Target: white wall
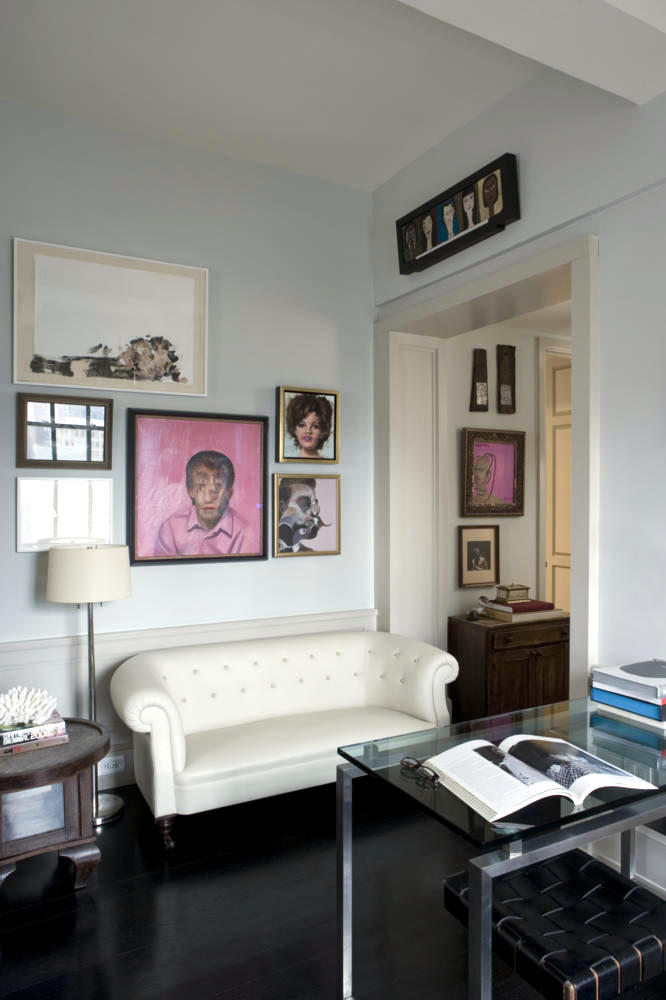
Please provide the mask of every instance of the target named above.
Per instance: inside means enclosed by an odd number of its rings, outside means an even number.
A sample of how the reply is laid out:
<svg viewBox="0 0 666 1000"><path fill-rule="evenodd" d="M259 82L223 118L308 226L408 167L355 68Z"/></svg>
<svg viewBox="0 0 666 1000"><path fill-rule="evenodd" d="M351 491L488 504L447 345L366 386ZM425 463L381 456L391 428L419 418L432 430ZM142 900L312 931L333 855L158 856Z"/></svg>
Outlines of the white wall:
<svg viewBox="0 0 666 1000"><path fill-rule="evenodd" d="M446 380L445 393L447 409L447 466L451 471L460 469L461 429L465 427L510 431L525 431L525 472L524 517L494 517L491 509L484 518L460 518L460 474L448 476L448 509L450 513L448 529L453 555L449 568L447 615L466 613L482 594L490 597L495 595L495 587L459 589L458 584L458 555L457 526L500 525L500 582L526 584L534 597L538 594L538 418L537 347L536 335L526 331L496 325L446 340ZM496 344L507 344L516 346L516 414L497 414L496 390L497 382ZM473 348L485 348L487 352L489 397L489 412L469 412Z"/></svg>
<svg viewBox="0 0 666 1000"><path fill-rule="evenodd" d="M0 490L0 514L4 528L0 550L2 641L73 635L85 631L85 615L73 607L47 604L44 597L46 554L15 553L15 395L23 387L11 385L12 237L20 237L200 266L209 268L209 363L207 399L128 392L114 392L114 542L125 542L125 440L127 407L269 415L269 471L296 471L294 466L274 464L274 398L276 385L291 384L341 390L341 462L325 471L342 474L342 555L290 560L133 567L133 598L96 610L97 632L316 613L372 607L372 531L371 280L369 260L369 194L261 167L147 142L15 105L0 105L0 341L5 362L0 375L0 467L5 472Z"/></svg>
<svg viewBox="0 0 666 1000"><path fill-rule="evenodd" d="M662 497L666 496L666 394L663 389L666 369L663 294L666 272L663 247L666 222L666 96L638 108L545 70L535 81L499 102L487 113L417 160L374 194L374 258L376 299L380 315L408 306L588 233L600 236L600 474L601 482L598 659L612 663L666 655L666 620L663 581L666 553ZM406 277L397 274L394 221L403 213L506 150L519 155L522 220L491 239L417 275ZM579 498L573 496L573 518Z"/></svg>

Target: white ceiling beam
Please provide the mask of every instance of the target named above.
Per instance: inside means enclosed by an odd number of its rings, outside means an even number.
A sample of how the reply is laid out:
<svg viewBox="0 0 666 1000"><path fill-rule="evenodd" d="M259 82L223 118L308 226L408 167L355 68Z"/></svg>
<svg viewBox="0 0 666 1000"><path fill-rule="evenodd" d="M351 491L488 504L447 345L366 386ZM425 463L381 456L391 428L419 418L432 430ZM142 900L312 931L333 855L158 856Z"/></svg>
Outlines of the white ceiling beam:
<svg viewBox="0 0 666 1000"><path fill-rule="evenodd" d="M666 91L666 39L663 0L655 10L657 16L650 17L650 5L644 0L505 0L417 0L401 0L407 5L440 20L639 105Z"/></svg>

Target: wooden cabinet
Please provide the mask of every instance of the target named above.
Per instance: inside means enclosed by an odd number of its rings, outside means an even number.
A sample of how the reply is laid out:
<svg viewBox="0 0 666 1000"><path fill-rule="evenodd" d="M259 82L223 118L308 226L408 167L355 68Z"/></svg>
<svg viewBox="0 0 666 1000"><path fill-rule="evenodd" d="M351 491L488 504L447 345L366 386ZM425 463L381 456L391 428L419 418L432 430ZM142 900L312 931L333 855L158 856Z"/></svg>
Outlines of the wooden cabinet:
<svg viewBox="0 0 666 1000"><path fill-rule="evenodd" d="M457 659L460 668L459 677L449 688L452 704L452 721L456 722L564 700L569 698L569 617L512 624L483 619L472 621L462 617L451 617L448 623L448 651Z"/></svg>

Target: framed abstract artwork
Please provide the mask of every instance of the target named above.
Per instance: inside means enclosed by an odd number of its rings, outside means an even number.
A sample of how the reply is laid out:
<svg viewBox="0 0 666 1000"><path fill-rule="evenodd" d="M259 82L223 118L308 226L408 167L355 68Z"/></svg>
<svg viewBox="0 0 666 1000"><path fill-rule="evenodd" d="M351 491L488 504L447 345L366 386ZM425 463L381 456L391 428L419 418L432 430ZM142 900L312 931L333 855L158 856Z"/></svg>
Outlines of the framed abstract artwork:
<svg viewBox="0 0 666 1000"><path fill-rule="evenodd" d="M461 516L488 516L489 512L494 516L519 516L524 514L525 431L506 431L463 428L462 435Z"/></svg>
<svg viewBox="0 0 666 1000"><path fill-rule="evenodd" d="M68 396L19 393L17 397L16 464L18 468L44 468L55 467L65 469L111 469L113 402L110 398L91 398L83 396Z"/></svg>
<svg viewBox="0 0 666 1000"><path fill-rule="evenodd" d="M327 475L312 476L295 474L274 474L274 506L273 510L274 532L274 542L273 553L275 557L313 556L318 555L335 555L340 553L340 475Z"/></svg>
<svg viewBox="0 0 666 1000"><path fill-rule="evenodd" d="M207 269L70 247L14 239L14 382L76 388L122 390L202 396L206 394Z"/></svg>
<svg viewBox="0 0 666 1000"><path fill-rule="evenodd" d="M333 390L307 389L281 386L276 389L276 462L327 462L332 464L339 462L339 393Z"/></svg>
<svg viewBox="0 0 666 1000"><path fill-rule="evenodd" d="M509 224L520 219L517 162L515 154L505 153L397 220L396 227L399 268L401 275L423 270L442 260L500 232Z"/></svg>
<svg viewBox="0 0 666 1000"><path fill-rule="evenodd" d="M483 526L458 526L458 554L459 574L458 585L462 588L493 586L499 582L499 525Z"/></svg>
<svg viewBox="0 0 666 1000"><path fill-rule="evenodd" d="M131 564L260 559L267 559L267 417L164 411L128 410L128 540Z"/></svg>

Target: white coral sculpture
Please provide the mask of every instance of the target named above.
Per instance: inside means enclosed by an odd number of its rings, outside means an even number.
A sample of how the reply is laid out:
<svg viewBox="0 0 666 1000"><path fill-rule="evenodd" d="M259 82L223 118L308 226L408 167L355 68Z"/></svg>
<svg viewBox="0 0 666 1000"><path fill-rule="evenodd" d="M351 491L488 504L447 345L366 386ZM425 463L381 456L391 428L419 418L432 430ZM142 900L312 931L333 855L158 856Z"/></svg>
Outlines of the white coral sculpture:
<svg viewBox="0 0 666 1000"><path fill-rule="evenodd" d="M15 686L8 691L0 695L0 728L8 728L29 725L40 725L48 720L54 711L56 704L56 698L52 696L44 689L28 688L24 686Z"/></svg>

